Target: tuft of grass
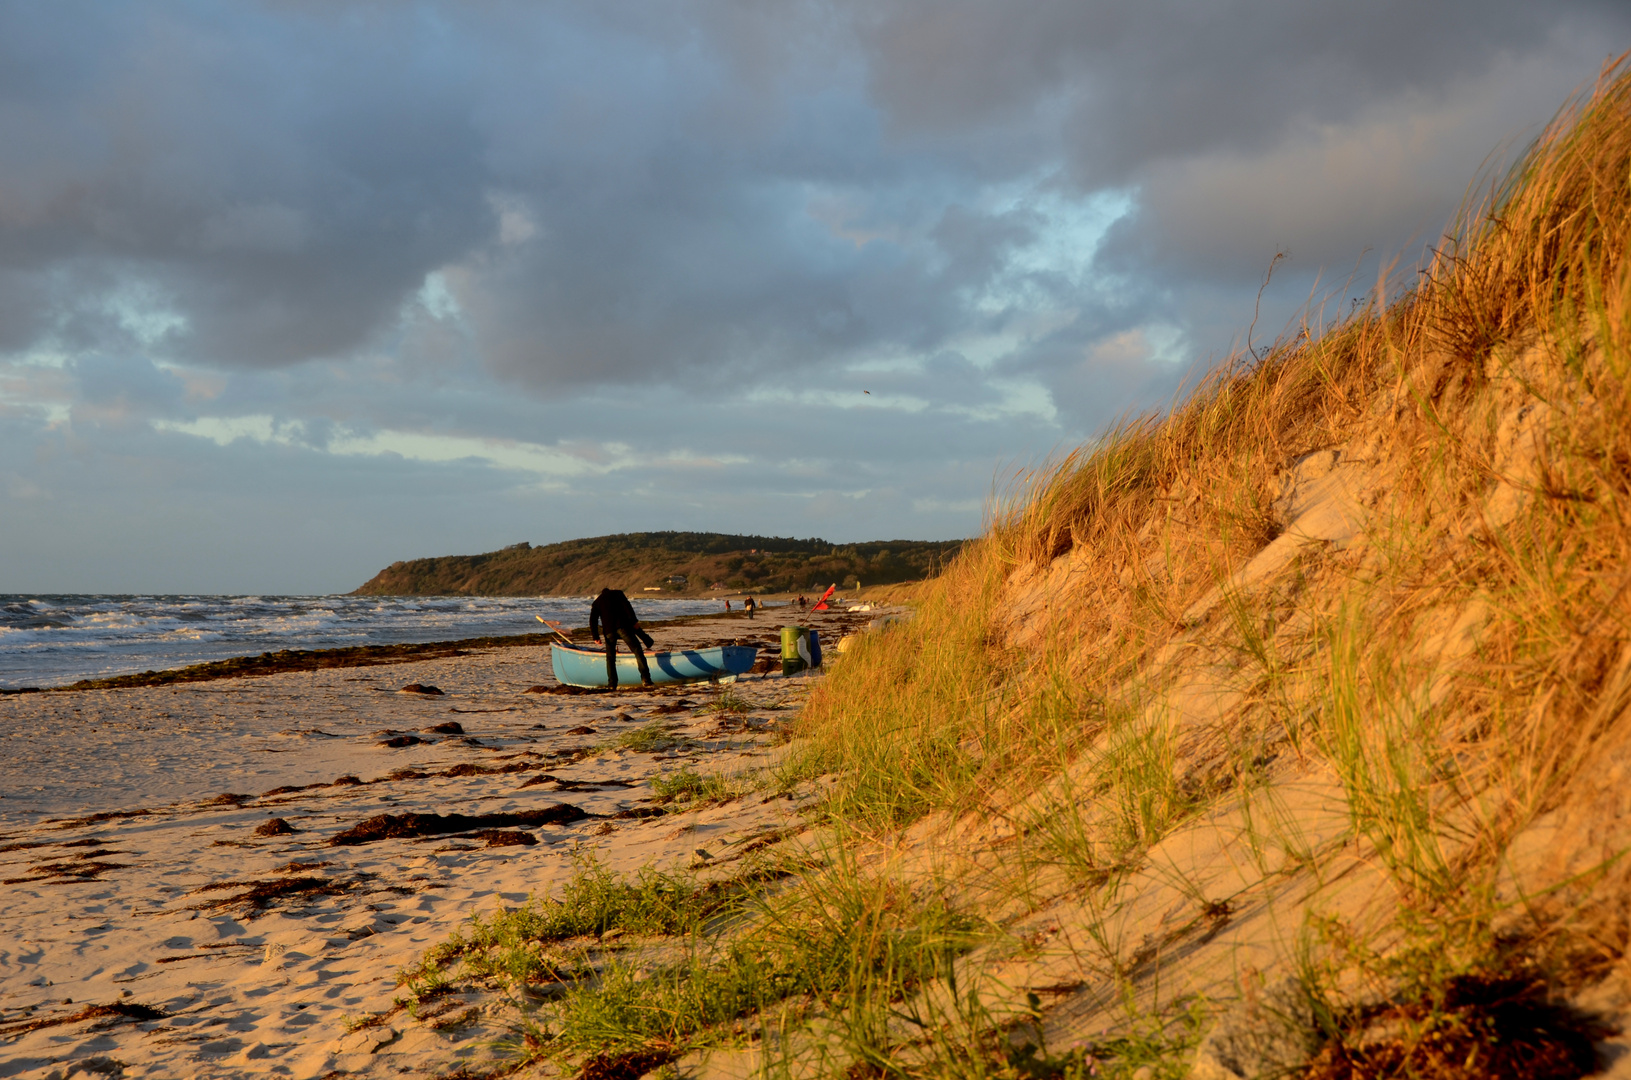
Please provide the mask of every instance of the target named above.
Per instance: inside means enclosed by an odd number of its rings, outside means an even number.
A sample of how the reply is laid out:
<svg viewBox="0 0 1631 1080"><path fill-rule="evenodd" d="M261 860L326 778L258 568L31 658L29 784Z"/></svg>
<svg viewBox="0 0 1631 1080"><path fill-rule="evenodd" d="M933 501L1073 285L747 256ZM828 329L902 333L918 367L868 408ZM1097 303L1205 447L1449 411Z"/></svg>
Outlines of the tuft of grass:
<svg viewBox="0 0 1631 1080"><path fill-rule="evenodd" d="M398 1009L393 1009L376 1013L366 1013L360 1016L353 1016L347 1013L341 1017L342 1028L347 1033L358 1031L383 1025Z"/></svg>
<svg viewBox="0 0 1631 1080"><path fill-rule="evenodd" d="M1380 1076L1521 1077L1539 1080L1573 1080L1597 1071L1595 1044L1608 1034L1599 1018L1571 1009L1550 989L1550 973L1537 964L1528 942L1505 941L1489 948L1467 936L1447 937L1440 928L1417 927L1408 946L1383 956L1354 941L1341 924L1328 923L1321 929L1347 947L1360 970L1389 991L1361 1004L1335 1000L1327 985L1317 985L1323 1024L1330 1036L1303 1074L1311 1080ZM1331 979L1314 976L1315 984Z"/></svg>
<svg viewBox="0 0 1631 1080"><path fill-rule="evenodd" d="M659 802L666 803L678 801L698 805L726 802L739 796L741 792L724 776L717 774L702 775L689 768L665 775L651 777L650 784Z"/></svg>
<svg viewBox="0 0 1631 1080"><path fill-rule="evenodd" d="M851 1057L861 1060L887 1053L893 1040L892 1009L993 931L979 919L955 910L940 891L864 871L840 853L833 863L795 878L764 870L736 882L708 884L646 870L632 879L620 879L586 858L558 900L531 901L523 908L473 920L469 928L429 954L406 978L416 985L447 980L455 965L465 977L555 983L557 994L527 1017L510 1049L520 1058L598 1056L651 1052L675 1055L690 1047L730 1042L749 1026L759 1030L772 1021L795 1033L819 1018ZM619 936L616 947L591 954L591 935L609 935L616 929L647 937L644 943ZM548 947L577 943L575 954Z"/></svg>
<svg viewBox="0 0 1631 1080"><path fill-rule="evenodd" d="M1465 884L1454 866L1435 793L1447 764L1440 760L1439 719L1411 679L1385 656L1365 656L1350 615L1332 628L1325 656L1328 662L1324 710L1317 725L1319 747L1342 779L1356 831L1368 838L1397 881L1408 890L1436 902L1457 894Z"/></svg>
<svg viewBox="0 0 1631 1080"><path fill-rule="evenodd" d="M754 707L747 699L737 692L733 686L727 684L709 703L707 708L717 715L742 715L751 711Z"/></svg>
<svg viewBox="0 0 1631 1080"><path fill-rule="evenodd" d="M703 920L736 903L738 899L730 887L703 883L682 872L665 873L646 866L631 880L613 874L589 855L578 855L577 871L558 897L531 899L521 908L497 914L487 921L475 918L468 940L475 948L487 948L511 939L551 942L582 936L601 936L613 930L636 934L667 935L693 933Z"/></svg>
<svg viewBox="0 0 1631 1080"><path fill-rule="evenodd" d="M675 733L675 728L666 722L656 721L622 732L604 744L601 749L653 752L692 745L692 741Z"/></svg>
<svg viewBox="0 0 1631 1080"><path fill-rule="evenodd" d="M418 1001L447 988L454 976L522 984L576 982L593 970L585 965L582 949L556 948L572 939L600 938L616 933L650 936L694 935L706 921L741 906L748 887L741 883L703 883L684 873L664 873L646 867L631 880L616 876L588 855L578 855L577 870L558 896L530 897L523 906L485 916L474 914L467 926L427 952L417 965L398 972L397 982L408 987Z"/></svg>
<svg viewBox="0 0 1631 1080"><path fill-rule="evenodd" d="M977 734L975 722L991 705L999 673L986 642L988 613L1000 581L966 558L957 560L945 573L956 580L928 597L915 618L860 637L851 653L815 690L794 731L802 737L783 770L790 782L835 773L840 780L830 802L838 814L875 825L904 825L937 807L967 803L977 790L978 758L964 739Z"/></svg>
<svg viewBox="0 0 1631 1080"><path fill-rule="evenodd" d="M893 879L861 874L853 864L843 862L797 880L785 893L757 895L734 932L693 936L679 959L657 964L638 956L612 958L595 982L578 987L556 1004L561 1046L596 1052L649 1045L683 1047L713 1043L729 1037L720 1027L792 1002L783 1019L823 1016L854 1055L889 1045L889 1008L982 938L979 921L950 909L942 896Z"/></svg>

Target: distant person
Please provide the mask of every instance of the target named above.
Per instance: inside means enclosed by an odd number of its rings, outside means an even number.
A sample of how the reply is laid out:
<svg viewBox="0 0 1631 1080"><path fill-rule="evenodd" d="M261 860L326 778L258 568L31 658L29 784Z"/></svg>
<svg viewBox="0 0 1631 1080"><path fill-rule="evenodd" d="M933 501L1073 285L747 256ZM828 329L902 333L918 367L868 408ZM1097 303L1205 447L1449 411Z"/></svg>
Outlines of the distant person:
<svg viewBox="0 0 1631 1080"><path fill-rule="evenodd" d="M604 638L608 689L616 690L619 681L616 660L616 641L620 635L628 645L634 656L641 676L642 685L649 687L653 685L642 643L648 646L654 645L654 639L641 629L639 621L625 593L605 587L591 604L589 626L592 638L597 642L602 640L602 627L605 631Z"/></svg>
<svg viewBox="0 0 1631 1080"><path fill-rule="evenodd" d="M755 613L758 605L753 597L749 596L744 600L743 607L750 619L754 618Z"/></svg>
<svg viewBox="0 0 1631 1080"><path fill-rule="evenodd" d="M731 603L727 598L724 603L726 613L732 612Z"/></svg>

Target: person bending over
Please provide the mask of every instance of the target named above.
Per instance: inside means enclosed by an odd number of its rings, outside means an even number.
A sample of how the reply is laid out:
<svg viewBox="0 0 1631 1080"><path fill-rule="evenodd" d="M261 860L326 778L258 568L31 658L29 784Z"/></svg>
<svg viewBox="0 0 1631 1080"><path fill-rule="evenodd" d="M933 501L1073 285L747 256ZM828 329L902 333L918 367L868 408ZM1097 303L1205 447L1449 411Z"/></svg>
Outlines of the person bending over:
<svg viewBox="0 0 1631 1080"><path fill-rule="evenodd" d="M604 588L591 604L589 626L592 638L597 642L601 641L603 628L609 690L616 689L619 681L616 660L616 641L620 635L628 645L634 656L641 676L642 686L653 686L642 644L649 646L655 645L651 636L641 629L639 621L626 595L622 591Z"/></svg>

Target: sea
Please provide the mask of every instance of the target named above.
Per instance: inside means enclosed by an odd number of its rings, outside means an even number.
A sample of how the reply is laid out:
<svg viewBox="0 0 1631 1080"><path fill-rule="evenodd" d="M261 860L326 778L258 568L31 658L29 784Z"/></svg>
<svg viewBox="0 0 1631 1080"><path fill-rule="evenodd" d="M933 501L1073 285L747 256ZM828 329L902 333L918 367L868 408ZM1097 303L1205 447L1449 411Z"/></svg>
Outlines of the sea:
<svg viewBox="0 0 1631 1080"><path fill-rule="evenodd" d="M432 642L541 631L536 615L576 628L586 625L591 597L498 598L494 597L451 597L140 595L44 595L0 594L0 688L45 687L283 650ZM721 611L719 599L630 598L643 622Z"/></svg>

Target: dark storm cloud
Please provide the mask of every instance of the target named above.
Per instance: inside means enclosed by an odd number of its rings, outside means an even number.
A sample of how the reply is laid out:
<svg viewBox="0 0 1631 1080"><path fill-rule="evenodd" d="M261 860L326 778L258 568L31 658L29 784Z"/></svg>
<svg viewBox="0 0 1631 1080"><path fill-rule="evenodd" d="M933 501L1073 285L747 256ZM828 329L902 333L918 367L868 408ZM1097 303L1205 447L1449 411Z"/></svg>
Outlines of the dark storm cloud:
<svg viewBox="0 0 1631 1080"><path fill-rule="evenodd" d="M45 338L71 349L141 347L177 360L231 368L341 356L376 341L431 271L453 266L475 347L495 371L551 387L651 373L676 381L716 371L822 361L877 347L930 348L972 323L968 307L1027 234L1022 212L977 209L978 186L929 154L902 154L884 144L854 60L832 67L833 31L809 23L727 18L706 4L652 20L617 8L163 5L0 9L7 102L0 127L8 151L0 161L0 263L13 297L33 293L32 318L9 319L6 344L15 349ZM134 291L142 308L175 316L144 339L130 317Z"/></svg>
<svg viewBox="0 0 1631 1080"><path fill-rule="evenodd" d="M877 99L899 129L959 135L972 129L1019 123L1064 131L1074 167L1087 186L1126 183L1153 161L1223 149L1251 152L1279 143L1288 122L1344 123L1377 102L1405 93L1439 94L1505 55L1532 51L1559 33L1591 33L1606 56L1629 25L1622 6L1598 0L1542 5L1523 0L1470 0L1424 4L1414 0L1387 0L1362 6L1259 0L1202 5L1173 0L1134 4L1057 0L1011 5L952 0L900 0L863 6L861 37L872 56L871 83Z"/></svg>
<svg viewBox="0 0 1631 1080"><path fill-rule="evenodd" d="M1358 11L1297 3L1112 5L935 3L832 8L694 3L657 10L623 5L9 5L0 10L0 140L0 264L7 300L3 347L49 338L73 348L141 347L186 362L248 367L343 355L377 343L430 272L450 266L469 332L464 342L416 343L425 352L470 347L498 373L550 388L647 374L682 383L895 349L931 352L1000 318L982 300L1039 228L1022 206L991 207L984 187L1052 172L1073 191L1138 185L1142 204L1115 236L1116 267L1195 275L1257 273L1259 248L1290 245L1319 263L1419 230L1504 125L1487 110L1425 148L1393 138L1386 107L1433 109L1502 63L1550 49L1597 58L1627 20L1610 5L1384 3ZM1546 104L1588 72L1557 63L1517 74ZM131 293L177 319L145 335L130 317ZM1370 150L1344 128L1381 124ZM1404 183L1374 183L1415 161Z"/></svg>
<svg viewBox="0 0 1631 1080"><path fill-rule="evenodd" d="M1506 161L1515 147L1499 144L1540 124L1609 57L1631 45L1631 9L1595 0L1542 5L1522 0L1422 4L1409 0L1357 6L1258 0L1210 5L1047 2L1019 5L907 0L864 7L860 20L873 93L896 137L970 149L977 160L981 144L1019 145L1015 130L1031 132L1038 166L1060 165L1067 183L1085 191L1115 184L1137 190L1137 210L1114 229L1102 267L1205 287L1254 283L1275 251L1290 251L1306 279L1320 269L1341 276L1367 248L1392 256L1408 245L1434 244L1486 154Z"/></svg>
<svg viewBox="0 0 1631 1080"><path fill-rule="evenodd" d="M168 309L187 321L154 345L176 358L224 365L285 363L354 349L431 267L463 253L492 222L481 188L481 155L459 58L434 49L435 29L410 16L385 19L383 9L325 13L235 5L11 5L0 8L0 70L7 71L0 121L0 262L10 282L48 297L32 328L72 347L127 343L117 311L137 288L147 308ZM380 49L362 47L378 33Z"/></svg>

